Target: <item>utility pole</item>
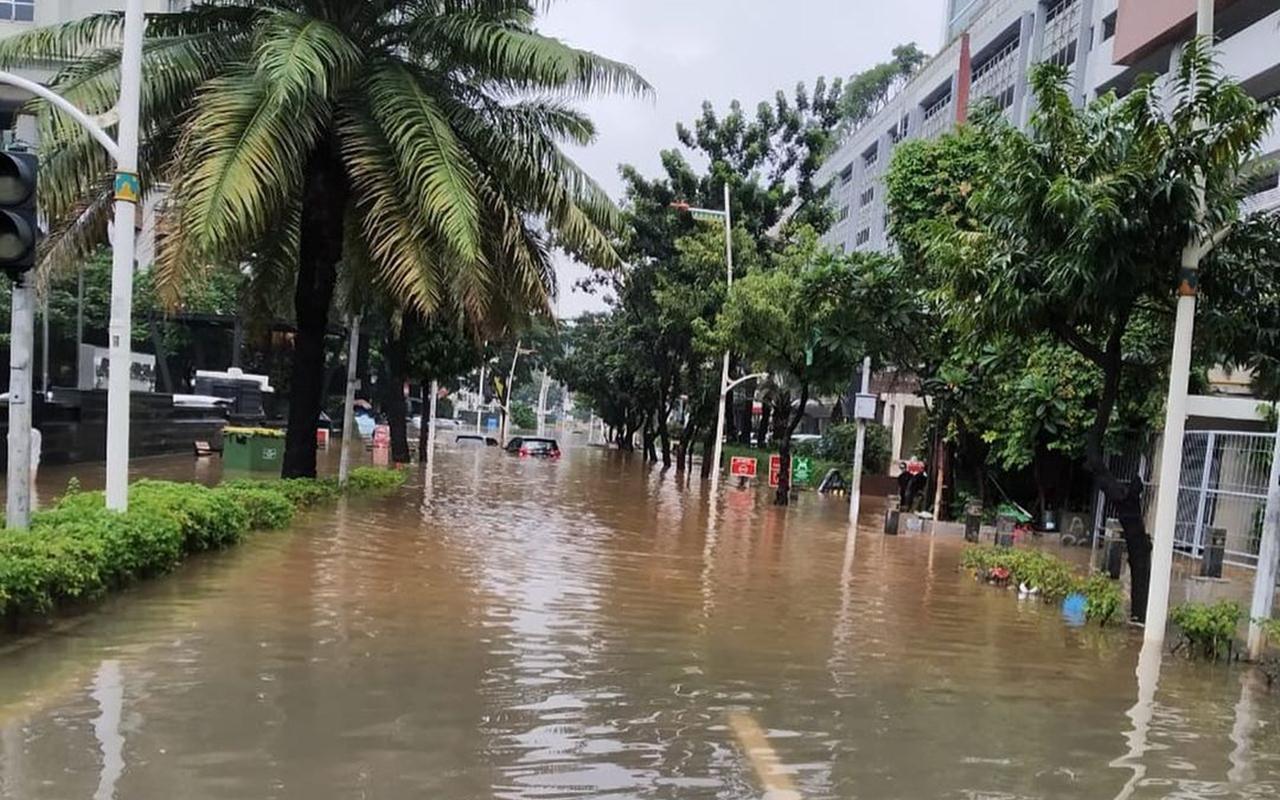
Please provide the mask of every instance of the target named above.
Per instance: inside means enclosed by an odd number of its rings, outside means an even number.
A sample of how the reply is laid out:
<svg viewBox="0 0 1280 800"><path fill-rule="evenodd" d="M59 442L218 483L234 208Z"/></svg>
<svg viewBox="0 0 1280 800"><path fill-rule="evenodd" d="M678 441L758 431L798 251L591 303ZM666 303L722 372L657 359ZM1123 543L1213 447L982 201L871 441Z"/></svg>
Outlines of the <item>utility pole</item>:
<svg viewBox="0 0 1280 800"><path fill-rule="evenodd" d="M137 204L140 200L140 187L137 166L141 80L141 63L144 29L142 0L128 0L126 6L121 63L121 88L118 104L119 122L117 171L115 181L115 215L114 222L111 313L108 332L110 365L108 387L106 464L106 505L111 510L126 511L128 503L128 488L132 351L131 346L133 281Z"/></svg>
<svg viewBox="0 0 1280 800"><path fill-rule="evenodd" d="M1271 464L1268 487L1268 494L1252 598L1248 639L1249 658L1255 662L1262 656L1266 643L1265 633L1257 621L1271 618L1277 583L1277 574L1280 569L1280 423L1278 423ZM1273 405L1273 410L1280 413L1280 405Z"/></svg>
<svg viewBox="0 0 1280 800"><path fill-rule="evenodd" d="M482 363L480 368L476 408L476 435L482 434L483 413L484 403L486 372L486 368L487 364Z"/></svg>
<svg viewBox="0 0 1280 800"><path fill-rule="evenodd" d="M346 485L350 470L350 447L353 439L359 438L354 419L354 406L358 380L358 370L360 323L360 315L350 315L349 320L349 339L346 388L345 392L342 437L339 466L339 484Z"/></svg>
<svg viewBox="0 0 1280 800"><path fill-rule="evenodd" d="M437 408L439 389L437 380L432 380L430 387L429 409L427 423L427 450L428 458L433 457L436 435L436 426Z"/></svg>
<svg viewBox="0 0 1280 800"><path fill-rule="evenodd" d="M539 437L545 436L545 431L546 401L549 389L549 374L544 370L540 388L538 405L537 432Z"/></svg>
<svg viewBox="0 0 1280 800"><path fill-rule="evenodd" d="M860 512L861 484L864 464L867 418L861 413L862 398L870 395L871 357L865 356L862 367L861 387L854 409L857 420L857 429L850 492L850 502L849 517L851 525L850 535L855 537Z"/></svg>
<svg viewBox="0 0 1280 800"><path fill-rule="evenodd" d="M1182 460L1200 262L1203 256L1200 224L1183 249L1161 457L1150 580L1144 637L1147 642L1162 642L1166 631L1178 498L1181 480ZM1196 35L1208 46L1212 46L1214 26L1214 0L1199 0ZM1206 215L1206 178L1202 171L1198 176L1196 189L1198 196L1197 223L1202 223Z"/></svg>
<svg viewBox="0 0 1280 800"><path fill-rule="evenodd" d="M9 416L6 524L9 529L26 530L30 523L31 483L32 376L33 369L34 303L33 277L29 271L14 276L12 290L10 355Z"/></svg>
<svg viewBox="0 0 1280 800"><path fill-rule="evenodd" d="M522 351L522 340L518 339L515 348L508 379L504 392L503 417L501 425L500 445L506 447L510 423L510 411L514 379L519 357Z"/></svg>

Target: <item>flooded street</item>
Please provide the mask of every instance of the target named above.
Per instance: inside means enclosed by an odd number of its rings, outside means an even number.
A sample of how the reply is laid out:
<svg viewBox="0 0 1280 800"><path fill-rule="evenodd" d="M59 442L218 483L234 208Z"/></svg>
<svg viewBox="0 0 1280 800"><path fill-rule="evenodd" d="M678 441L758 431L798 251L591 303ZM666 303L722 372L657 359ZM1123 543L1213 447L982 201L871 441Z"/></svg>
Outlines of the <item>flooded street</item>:
<svg viewBox="0 0 1280 800"><path fill-rule="evenodd" d="M90 613L23 639L8 637L0 654L0 796L17 800L220 798L783 798L1256 798L1280 796L1280 689L1270 691L1248 671L1144 654L1144 682L1135 677L1142 637L1129 631L1066 628L1057 610L978 585L957 570L958 541L878 535L871 507L854 549L846 548L845 505L807 495L788 512L770 507L768 494L727 489L721 506L709 508L702 487L604 450L570 449L560 462L516 459L494 451L450 451L443 444L429 476L419 470L396 495L355 500L302 517L289 532L257 535L233 551L196 559L175 574L112 598ZM191 458L153 461L143 470L191 479ZM50 471L45 496L71 473Z"/></svg>

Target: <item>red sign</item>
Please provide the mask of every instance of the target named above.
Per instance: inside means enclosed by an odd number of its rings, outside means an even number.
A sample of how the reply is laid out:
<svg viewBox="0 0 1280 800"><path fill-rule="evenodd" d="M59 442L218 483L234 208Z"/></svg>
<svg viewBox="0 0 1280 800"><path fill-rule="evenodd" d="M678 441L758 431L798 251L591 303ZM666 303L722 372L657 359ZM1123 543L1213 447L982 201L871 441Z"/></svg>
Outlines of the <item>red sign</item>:
<svg viewBox="0 0 1280 800"><path fill-rule="evenodd" d="M757 477L757 459L748 457L735 456L731 458L730 468L730 472L732 476L736 477L753 479Z"/></svg>
<svg viewBox="0 0 1280 800"><path fill-rule="evenodd" d="M769 483L770 487L776 488L780 483L781 457L777 454L770 455L770 468ZM792 459L792 473L794 476L794 456Z"/></svg>
<svg viewBox="0 0 1280 800"><path fill-rule="evenodd" d="M390 447L390 439L391 441L390 428L388 425L379 425L375 427L372 440L374 448Z"/></svg>

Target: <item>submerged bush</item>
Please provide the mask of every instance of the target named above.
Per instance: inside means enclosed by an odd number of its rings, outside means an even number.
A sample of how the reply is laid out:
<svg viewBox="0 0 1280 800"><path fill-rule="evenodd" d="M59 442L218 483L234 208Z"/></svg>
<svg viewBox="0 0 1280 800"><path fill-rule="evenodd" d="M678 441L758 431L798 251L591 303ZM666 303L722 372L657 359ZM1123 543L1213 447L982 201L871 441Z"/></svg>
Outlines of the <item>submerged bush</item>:
<svg viewBox="0 0 1280 800"><path fill-rule="evenodd" d="M407 475L401 470L385 469L373 467L358 467L352 469L348 477L348 488L358 491L380 491L398 488L404 484Z"/></svg>
<svg viewBox="0 0 1280 800"><path fill-rule="evenodd" d="M1185 648L1189 656L1217 660L1224 657L1231 658L1236 634L1244 614L1243 608L1235 601L1222 601L1214 604L1188 603L1174 608L1169 615L1170 620L1180 629L1183 639L1174 649Z"/></svg>
<svg viewBox="0 0 1280 800"><path fill-rule="evenodd" d="M129 510L123 514L107 511L102 492L81 492L75 484L53 508L33 514L30 531L0 530L0 616L47 612L61 604L88 600L141 579L171 571L190 553L227 547L238 542L251 530L279 529L288 525L297 510L337 498L340 490L335 480L234 481L212 489L198 484L146 480L129 487ZM404 482L403 472L362 468L352 471L351 491L392 489Z"/></svg>
<svg viewBox="0 0 1280 800"><path fill-rule="evenodd" d="M1116 617L1123 604L1123 594L1118 583L1110 580L1104 575L1095 575L1085 579L1078 576L1070 563L1040 550L987 546L970 546L962 552L961 566L980 578L1004 575L1009 583L1037 589L1044 601L1058 601L1073 593L1079 593L1086 598L1086 617L1104 626Z"/></svg>

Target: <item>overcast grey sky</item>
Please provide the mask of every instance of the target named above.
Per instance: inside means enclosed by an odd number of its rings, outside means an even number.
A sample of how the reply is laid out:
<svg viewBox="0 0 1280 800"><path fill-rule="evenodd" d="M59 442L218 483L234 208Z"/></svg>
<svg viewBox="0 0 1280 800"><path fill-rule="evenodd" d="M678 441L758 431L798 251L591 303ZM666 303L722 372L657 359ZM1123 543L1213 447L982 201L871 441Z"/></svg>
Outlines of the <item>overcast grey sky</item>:
<svg viewBox="0 0 1280 800"><path fill-rule="evenodd" d="M539 29L573 44L634 65L656 89L653 100L620 97L588 100L581 105L597 123L600 139L591 147L574 153L576 158L617 200L622 190L616 166L629 162L651 176L659 173L658 151L675 146L675 123L695 119L705 98L721 109L736 98L749 108L802 80L811 85L815 76L845 76L886 59L896 44L913 41L930 53L936 51L941 35L944 0L560 0L542 20ZM560 266L561 314L568 317L604 307L600 299L570 290L573 283L585 274L580 266L566 262Z"/></svg>

